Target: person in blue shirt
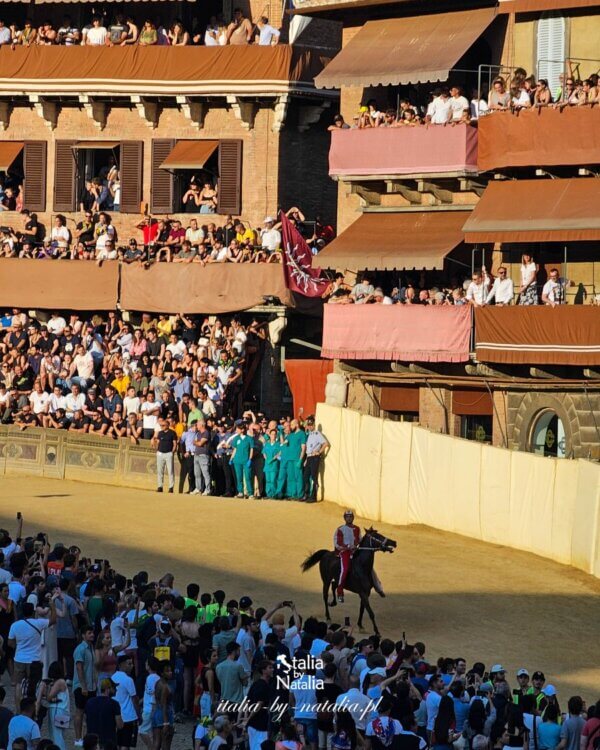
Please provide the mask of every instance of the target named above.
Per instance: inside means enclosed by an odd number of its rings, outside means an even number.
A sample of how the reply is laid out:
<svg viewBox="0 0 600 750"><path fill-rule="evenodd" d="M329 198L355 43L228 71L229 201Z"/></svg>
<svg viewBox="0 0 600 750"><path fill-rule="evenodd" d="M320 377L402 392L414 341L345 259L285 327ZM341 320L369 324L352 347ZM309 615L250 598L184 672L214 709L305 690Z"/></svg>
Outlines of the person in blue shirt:
<svg viewBox="0 0 600 750"><path fill-rule="evenodd" d="M178 453L180 461L179 494L183 493L186 477L188 481L188 494L192 494L196 487L194 473L194 441L197 437L197 420L193 419L190 423L189 427L182 435L180 439L180 447Z"/></svg>
<svg viewBox="0 0 600 750"><path fill-rule="evenodd" d="M233 468L236 482L237 492L237 497L250 497L253 493L251 471L250 469L252 461L253 451L253 439L246 432L246 425L242 420L238 420L235 425L236 427L236 434L231 441L232 454L230 462Z"/></svg>
<svg viewBox="0 0 600 750"><path fill-rule="evenodd" d="M277 438L278 436L277 429L275 427L269 431L269 440L263 446L262 453L265 462L264 469L266 480L266 497L272 498L276 497L279 471L279 462L281 446Z"/></svg>

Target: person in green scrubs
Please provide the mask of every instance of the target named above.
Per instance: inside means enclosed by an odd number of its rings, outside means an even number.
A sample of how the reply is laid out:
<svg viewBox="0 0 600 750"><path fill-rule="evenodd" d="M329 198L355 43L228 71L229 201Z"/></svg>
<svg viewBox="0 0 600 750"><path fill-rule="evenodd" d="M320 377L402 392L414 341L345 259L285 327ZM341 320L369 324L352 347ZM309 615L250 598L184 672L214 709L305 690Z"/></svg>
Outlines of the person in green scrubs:
<svg viewBox="0 0 600 750"><path fill-rule="evenodd" d="M274 428L269 431L269 440L263 446L262 452L265 462L264 469L266 481L266 497L272 498L276 496L277 492L281 446L278 437L277 429Z"/></svg>
<svg viewBox="0 0 600 750"><path fill-rule="evenodd" d="M253 493L251 471L251 463L253 452L253 438L247 435L246 430L246 424L241 420L236 421L236 434L231 441L231 446L233 450L230 462L234 471L237 489L237 497L250 497Z"/></svg>
<svg viewBox="0 0 600 750"><path fill-rule="evenodd" d="M303 493L302 470L302 464L305 452L306 437L304 431L299 428L298 420L292 420L291 423L285 423L281 437L281 460L277 490L277 496L295 499L300 499Z"/></svg>

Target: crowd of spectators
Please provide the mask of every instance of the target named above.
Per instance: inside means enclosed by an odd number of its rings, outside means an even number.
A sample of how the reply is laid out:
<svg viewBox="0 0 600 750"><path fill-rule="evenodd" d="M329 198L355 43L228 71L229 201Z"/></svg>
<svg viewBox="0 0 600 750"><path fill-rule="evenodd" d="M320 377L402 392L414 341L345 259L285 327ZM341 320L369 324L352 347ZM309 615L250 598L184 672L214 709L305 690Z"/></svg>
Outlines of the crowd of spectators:
<svg viewBox="0 0 600 750"><path fill-rule="evenodd" d="M0 225L0 257L54 260L94 260L100 264L105 261L118 260L127 263L138 263L147 267L156 262L193 263L202 265L225 262L236 263L280 263L282 242L281 225L274 217L266 216L263 225L255 228L237 218L227 216L223 225L219 226L214 222L202 223L196 218L190 218L188 227L180 219L145 216L137 226L140 234L120 243L109 212L102 210L96 213L94 206L84 210L82 220L69 229L66 217L60 214L55 215L51 229L40 239L42 232L36 216L25 209L21 210L22 224L20 229ZM286 215L305 237L314 255L335 236L333 228L318 217L313 221L308 221L301 210L294 206L287 211Z"/></svg>
<svg viewBox="0 0 600 750"><path fill-rule="evenodd" d="M356 638L348 617L343 625L302 616L293 600L261 606L244 591L235 599L221 589L205 593L196 581L181 589L170 572L153 581L145 570L135 573L113 569L109 560L85 558L77 545L52 544L44 531L24 536L22 515L18 514L16 534L0 530L0 674L7 672L12 684L9 709L8 691L0 687L0 746L13 750L64 750L74 728L74 746L92 750L136 747L138 736L148 750L170 750L176 724L187 723L194 750L217 750L233 746L253 750L447 750L501 750L506 747L530 750L594 750L600 726L600 701L589 707L579 695L563 696L540 669L522 666L511 675L499 662L488 667L478 660L469 667L463 655L435 657L423 641L374 636Z"/></svg>
<svg viewBox="0 0 600 750"><path fill-rule="evenodd" d="M65 16L59 28L49 19L36 27L30 19L25 19L22 25L12 24L8 26L0 18L0 46L22 46L27 47L35 45L88 46L181 46L194 45L217 46L257 44L261 46L273 46L279 42L280 31L270 25L267 17L263 16L254 24L239 7L234 9L232 21L227 22L221 13L211 17L205 29L188 30L181 21L176 19L169 25L164 25L156 18L147 18L140 27L132 16L118 11L111 20L107 15L93 15L89 23L80 28L75 25L70 16Z"/></svg>
<svg viewBox="0 0 600 750"><path fill-rule="evenodd" d="M567 289L574 286L573 282L560 276L559 269L550 269L546 282L542 284L538 283L539 266L530 255L524 254L519 268L520 282L516 287L505 266L500 266L495 277L484 266L462 282L457 278L452 279L448 286L438 287L428 287L424 272L417 283L408 278L405 284L394 287L388 295L381 286L373 286L373 277L368 273L362 274L359 281L353 286L347 284L343 273L338 272L322 297L330 304L363 304L472 305L478 307L493 304L499 306L516 304L521 305L542 305L554 306L567 304Z"/></svg>
<svg viewBox="0 0 600 750"><path fill-rule="evenodd" d="M269 333L267 324L254 319L246 326L235 315L230 322L199 320L181 314L173 317L144 314L136 327L110 312L104 321L96 316L86 322L73 314L68 321L56 312L41 326L16 309L0 320L0 422L26 429L33 426L128 440L135 445L148 439L157 452L158 486L162 492L163 471L167 471L170 492L174 486L174 458L178 455L181 465L179 490L195 493L316 500L319 458L328 445L308 417L305 425L288 417L276 421L242 408L245 382L251 381Z"/></svg>
<svg viewBox="0 0 600 750"><path fill-rule="evenodd" d="M430 93L428 101L419 100L415 89L415 96L400 98L397 107L380 108L376 100L371 98L354 116L352 124L347 124L341 114L336 114L328 130L345 129L359 129L379 127L415 127L425 125L454 125L476 121L481 117L497 111L515 111L536 107L555 106L559 107L570 106L591 105L600 102L600 76L595 73L582 81L572 75L559 75L559 87L553 93L546 78L537 79L522 68L516 68L510 78L499 76L494 79L489 94L472 89L471 98L467 99L462 88L457 85L436 88Z"/></svg>

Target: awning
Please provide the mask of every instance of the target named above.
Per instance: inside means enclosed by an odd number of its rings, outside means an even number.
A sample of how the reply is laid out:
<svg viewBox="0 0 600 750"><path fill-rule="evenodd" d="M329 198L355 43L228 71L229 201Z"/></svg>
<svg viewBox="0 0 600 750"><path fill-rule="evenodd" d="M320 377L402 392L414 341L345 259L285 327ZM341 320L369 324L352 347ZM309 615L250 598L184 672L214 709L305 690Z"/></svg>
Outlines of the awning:
<svg viewBox="0 0 600 750"><path fill-rule="evenodd" d="M320 267L357 270L368 269L443 269L444 258L463 241L462 228L465 221L465 213L461 211L408 211L395 213L365 213L320 252L317 258Z"/></svg>
<svg viewBox="0 0 600 750"><path fill-rule="evenodd" d="M0 141L0 172L6 172L23 149L25 143L18 141Z"/></svg>
<svg viewBox="0 0 600 750"><path fill-rule="evenodd" d="M597 7L599 4L598 0L500 0L498 10L499 14L536 12L551 11L561 11L572 8L576 8Z"/></svg>
<svg viewBox="0 0 600 750"><path fill-rule="evenodd" d="M161 169L190 169L203 168L206 162L219 146L219 140L179 140L176 144L167 157L160 166Z"/></svg>
<svg viewBox="0 0 600 750"><path fill-rule="evenodd" d="M464 225L463 229L466 241L470 243L504 242L511 243L600 240L600 180L593 178L573 178L575 179L522 180L494 182L489 183L481 199Z"/></svg>
<svg viewBox="0 0 600 750"><path fill-rule="evenodd" d="M120 145L120 141L78 141L71 147L74 149L105 149L110 150L115 148Z"/></svg>
<svg viewBox="0 0 600 750"><path fill-rule="evenodd" d="M445 81L449 76L449 72L494 19L496 11L493 7L475 10L368 21L315 80L317 88L339 88L343 86L364 87L382 85L393 85L433 81Z"/></svg>

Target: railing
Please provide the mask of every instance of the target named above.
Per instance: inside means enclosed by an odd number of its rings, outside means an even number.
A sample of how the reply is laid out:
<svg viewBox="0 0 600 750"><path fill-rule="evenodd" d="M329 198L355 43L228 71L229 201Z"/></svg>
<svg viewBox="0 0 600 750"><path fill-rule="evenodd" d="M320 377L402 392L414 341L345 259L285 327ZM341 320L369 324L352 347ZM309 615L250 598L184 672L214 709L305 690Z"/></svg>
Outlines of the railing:
<svg viewBox="0 0 600 750"><path fill-rule="evenodd" d="M32 427L22 430L14 426L0 425L0 474L18 474L59 479L76 480L104 484L150 489L156 487L156 466L155 453L147 440L136 446L128 439L113 440L105 437L75 434L65 431Z"/></svg>

